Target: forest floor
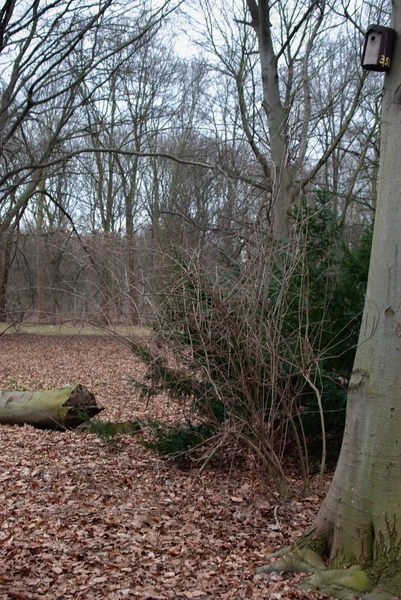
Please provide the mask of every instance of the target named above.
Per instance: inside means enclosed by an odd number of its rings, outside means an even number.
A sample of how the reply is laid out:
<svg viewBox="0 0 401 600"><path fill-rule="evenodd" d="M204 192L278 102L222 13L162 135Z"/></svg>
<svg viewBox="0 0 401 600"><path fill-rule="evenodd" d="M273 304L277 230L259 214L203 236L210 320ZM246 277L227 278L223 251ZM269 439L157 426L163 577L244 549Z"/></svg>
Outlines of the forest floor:
<svg viewBox="0 0 401 600"><path fill-rule="evenodd" d="M322 594L298 591L299 576L275 575L255 575L255 568L265 562L267 555L297 538L313 520L321 502L319 495L302 496L302 485L296 476L290 476L292 494L287 501L272 501L247 466L206 467L201 473L166 460L140 445L138 436L122 436L114 445L90 433L43 431L29 427L0 426L0 599L120 599L127 598L197 600L232 599L323 599ZM135 418L175 419L178 409L163 397L146 404L131 385L129 377L143 378L144 368L133 356L128 347L109 337L55 335L54 336L20 334L0 336L0 389L44 389L79 382L93 391L99 404L105 407L102 418L113 421L131 420Z"/></svg>

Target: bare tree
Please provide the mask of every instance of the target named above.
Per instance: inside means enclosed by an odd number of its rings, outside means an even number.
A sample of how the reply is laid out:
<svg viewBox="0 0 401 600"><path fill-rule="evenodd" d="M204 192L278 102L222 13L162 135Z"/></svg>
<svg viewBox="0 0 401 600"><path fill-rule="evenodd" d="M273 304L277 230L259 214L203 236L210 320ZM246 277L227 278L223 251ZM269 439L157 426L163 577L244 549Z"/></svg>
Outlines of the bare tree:
<svg viewBox="0 0 401 600"><path fill-rule="evenodd" d="M259 177L254 177L255 184L265 189L264 202L277 236L286 233L288 226L287 211L295 199L310 191L311 187L329 183L332 195L340 192L339 211L346 214L351 199L358 197L356 182L366 163L365 158L370 154L377 129L376 111L366 113L360 106L370 98L372 85L364 94L366 75L358 68L362 30L372 16L367 10L351 13L350 7L332 6L325 1L270 2L266 0L248 0L217 7L211 3L204 3L206 36L202 44L218 77L231 80L235 97L228 100L232 115L238 115L231 125L237 137L240 129L259 166ZM351 126L358 131L357 141L351 142ZM363 154L359 161L356 157L357 153ZM341 190L337 187L341 178ZM354 161L349 160L354 152Z"/></svg>
<svg viewBox="0 0 401 600"><path fill-rule="evenodd" d="M156 31L162 17L172 6L170 0L153 12L144 2L138 7L126 3L116 4L111 0L86 4L84 9L78 1L56 0L50 4L36 0L17 4L8 0L1 14L0 30L2 34L1 58L3 73L1 82L0 125L2 172L0 178L1 230L5 231L25 208L43 175L43 170L55 162L62 160L62 150L82 133L83 124L77 117L77 109L91 100L92 95L114 74L102 66L112 56L129 48L132 55ZM121 26L121 20L125 21L125 35L120 45L109 46L108 39ZM41 126L42 116L50 109L54 112L52 122L44 132ZM11 194L16 198L12 205L8 200ZM131 11L133 17L124 16Z"/></svg>
<svg viewBox="0 0 401 600"><path fill-rule="evenodd" d="M123 64L153 38L167 14L177 6L176 2L169 0L153 9L150 3L142 2L138 4L129 0L117 3L112 0L86 3L85 8L78 1L56 0L50 3L39 0L16 3L8 0L0 12L0 59L2 67L0 82L0 237L18 228L23 216L29 216L29 204L41 185L40 197L55 203L60 214L66 213L67 189L72 186L64 176L64 198L48 188L48 182L55 179L60 171L65 176L68 169L68 153L77 151L87 137L87 128L82 108L91 104L109 82L116 81L116 74ZM0 246L4 248L1 263L1 280L2 298L6 295L9 265L9 237L5 236Z"/></svg>

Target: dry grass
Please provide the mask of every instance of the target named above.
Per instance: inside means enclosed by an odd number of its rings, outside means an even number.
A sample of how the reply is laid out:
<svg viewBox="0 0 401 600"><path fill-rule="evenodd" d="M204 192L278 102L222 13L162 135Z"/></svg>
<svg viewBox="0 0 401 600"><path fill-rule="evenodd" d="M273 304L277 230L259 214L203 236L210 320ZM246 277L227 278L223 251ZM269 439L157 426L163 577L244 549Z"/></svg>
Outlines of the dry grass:
<svg viewBox="0 0 401 600"><path fill-rule="evenodd" d="M2 333L9 334L20 334L51 335L67 335L90 336L103 336L106 334L115 334L125 336L134 336L141 337L148 336L151 330L147 327L131 326L118 325L109 327L103 326L82 325L68 324L57 325L39 324L17 324L13 325L6 323L0 323L0 336Z"/></svg>

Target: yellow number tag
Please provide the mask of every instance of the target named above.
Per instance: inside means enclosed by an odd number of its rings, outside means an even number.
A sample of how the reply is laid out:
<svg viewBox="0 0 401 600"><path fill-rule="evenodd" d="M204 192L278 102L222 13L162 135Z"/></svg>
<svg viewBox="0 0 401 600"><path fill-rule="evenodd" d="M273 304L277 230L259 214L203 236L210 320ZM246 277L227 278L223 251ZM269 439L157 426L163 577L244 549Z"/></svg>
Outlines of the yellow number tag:
<svg viewBox="0 0 401 600"><path fill-rule="evenodd" d="M385 56L386 55L381 55L381 57L379 63L381 66L386 67L390 67L391 61L391 59L390 58Z"/></svg>

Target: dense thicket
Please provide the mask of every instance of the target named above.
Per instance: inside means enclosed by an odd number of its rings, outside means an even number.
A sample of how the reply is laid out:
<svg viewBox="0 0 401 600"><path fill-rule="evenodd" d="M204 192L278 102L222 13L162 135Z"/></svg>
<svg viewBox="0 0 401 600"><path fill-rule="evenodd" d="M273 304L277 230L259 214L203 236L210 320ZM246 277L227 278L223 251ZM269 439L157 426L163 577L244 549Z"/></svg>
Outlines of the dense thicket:
<svg viewBox="0 0 401 600"><path fill-rule="evenodd" d="M166 452L177 453L212 436L216 445L224 440L246 448L253 456L260 472L266 471L273 475L278 487L286 488L279 458L286 447L296 447L306 485L308 481L308 455L310 443L323 438L329 430L341 436L345 417L346 391L351 373L358 336L369 262L371 232L367 229L359 247L351 250L343 241L337 217L321 200L312 206L303 202L293 214L293 236L285 242L263 238L250 260L232 260L222 253L217 267L174 247L172 252L169 278L165 282L167 292L162 298L157 331L160 350L148 350L142 355L148 363L150 384L141 388L144 394L150 395L165 391L188 408L187 422L170 426L157 425L155 447Z"/></svg>

